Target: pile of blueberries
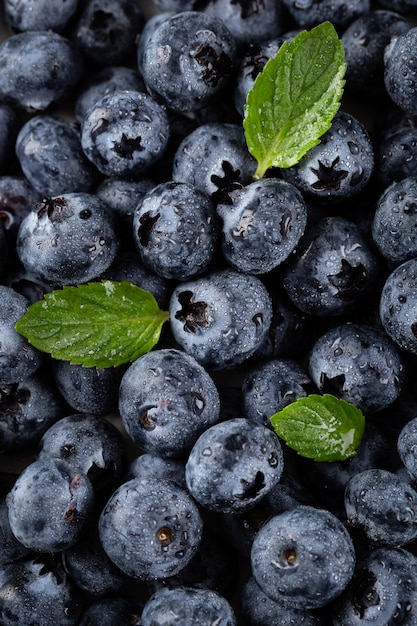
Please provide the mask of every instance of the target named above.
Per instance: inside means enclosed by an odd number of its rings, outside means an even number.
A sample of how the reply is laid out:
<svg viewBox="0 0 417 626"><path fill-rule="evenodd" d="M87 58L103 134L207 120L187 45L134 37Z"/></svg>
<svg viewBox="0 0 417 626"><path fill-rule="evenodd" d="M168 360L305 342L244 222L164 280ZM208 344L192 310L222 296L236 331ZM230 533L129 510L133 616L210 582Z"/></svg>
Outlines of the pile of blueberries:
<svg viewBox="0 0 417 626"><path fill-rule="evenodd" d="M0 617L1 626L296 626L417 625L417 39L416 0L153 0L153 4L128 0L1 0L4 39L0 45ZM347 65L345 93L331 128L298 164L286 169L270 168L262 180L253 179L257 164L247 149L242 124L245 99L259 73L284 42L327 19L333 23L343 43ZM155 348L129 365L97 369L58 361L32 347L13 327L29 306L54 289L103 279L127 280L151 292L170 317ZM271 430L270 416L309 393L336 395L362 409L366 428L356 455L347 461L317 462L294 452Z"/></svg>

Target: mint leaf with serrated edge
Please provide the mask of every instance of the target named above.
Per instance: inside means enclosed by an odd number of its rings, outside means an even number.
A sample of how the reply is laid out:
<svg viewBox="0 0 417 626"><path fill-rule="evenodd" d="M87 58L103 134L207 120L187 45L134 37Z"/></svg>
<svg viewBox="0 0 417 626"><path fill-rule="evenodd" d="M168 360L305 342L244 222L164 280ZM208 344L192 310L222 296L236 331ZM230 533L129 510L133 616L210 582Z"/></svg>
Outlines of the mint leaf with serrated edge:
<svg viewBox="0 0 417 626"><path fill-rule="evenodd" d="M161 310L152 294L127 281L104 281L65 287L46 294L43 299L29 306L26 312L17 322L15 327L33 346L57 359L65 360L88 367L94 366L99 368L119 365L133 361L153 348L159 339L163 323L169 319L169 312Z"/></svg>
<svg viewBox="0 0 417 626"><path fill-rule="evenodd" d="M365 419L361 410L353 404L329 394L320 395L310 394L286 406L282 410L271 416L270 421L275 433L300 455L318 461L342 461L354 456L363 434L365 426Z"/></svg>
<svg viewBox="0 0 417 626"><path fill-rule="evenodd" d="M268 60L262 72L258 75L245 103L243 124L246 141L249 151L259 164L253 178L261 179L269 167L286 168L296 164L311 148L318 144L322 135L330 128L334 116L339 108L345 82L344 77L346 69L343 45L333 25L329 22L324 22L308 31L302 31L292 39L283 43L274 58Z"/></svg>

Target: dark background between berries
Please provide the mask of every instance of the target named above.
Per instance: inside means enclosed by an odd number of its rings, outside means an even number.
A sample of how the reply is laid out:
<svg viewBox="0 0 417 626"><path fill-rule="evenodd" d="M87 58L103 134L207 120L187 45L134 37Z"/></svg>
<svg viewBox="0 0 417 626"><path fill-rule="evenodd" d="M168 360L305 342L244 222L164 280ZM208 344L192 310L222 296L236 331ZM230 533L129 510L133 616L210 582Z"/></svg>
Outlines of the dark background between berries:
<svg viewBox="0 0 417 626"><path fill-rule="evenodd" d="M396 398L379 396L378 410L365 401L367 426L359 452L352 461L319 464L299 457L283 445L284 467L280 482L256 505L238 513L203 509L204 531L199 550L180 572L166 579L137 580L115 567L99 544L96 529L100 512L119 485L130 480L162 479L169 478L186 490L185 465L181 459L164 458L138 448L124 429L114 392L126 367L108 382L98 381L92 372L81 373L75 366L64 386L61 369L48 361L42 376L35 373L30 381L3 385L0 401L0 420L15 431L0 455L0 526L4 530L0 556L11 563L1 567L0 582L29 581L42 570L55 572L55 582L45 596L45 610L57 626L88 626L114 624L141 624L139 615L145 602L159 589L192 586L213 590L232 604L238 626L281 625L344 626L363 623L364 599L358 593L353 617L348 593L316 612L273 603L251 576L250 555L255 534L269 518L300 505L327 509L344 522L354 543L360 568L352 580L358 589L375 592L365 599L381 603L383 613L384 590L389 587L398 597L399 623L407 624L408 602L417 601L414 591L400 585L402 570L417 553L416 535L404 546L386 539L376 546L369 544L365 528L345 517L345 487L352 478L371 468L392 472L402 482L399 491L412 493L407 502L417 517L414 493L416 486L415 460L404 466L404 458L417 443L417 429L402 438L401 457L395 445L401 430L417 416L417 393L415 389L416 356L385 335L394 364L390 371L386 362L367 362L368 378L361 381L361 389L384 370L392 388L401 388ZM347 372L354 348L351 344L335 369L316 371L310 356L319 339L334 329L355 323L384 334L378 310L378 299L387 276L401 262L384 255L372 238L372 223L379 199L390 184L417 172L417 119L393 106L383 89L382 70L370 57L365 61L369 74L365 79L362 65L349 69L341 109L363 124L373 146L375 159L371 179L359 194L338 194L351 174L336 175L337 162L321 172L330 188L326 190L317 185L313 194L306 194L309 214L307 227L321 228L323 218L341 218L353 223L377 268L364 277L364 265L357 269L342 263L330 278L330 289L335 297L337 315L313 314L293 302L284 287L285 264L260 277L271 295L273 314L269 333L251 356L232 368L208 371L218 390L220 401L219 421L245 417L245 410L263 427L272 402L279 408L310 392L326 392L350 399ZM15 540L7 526L6 496L18 475L39 456L39 430L18 438L25 420L45 429L60 418L74 416L81 408L88 417L87 424L103 418L113 426L117 452L108 460L109 442L85 435L85 447L76 451L86 462L93 458L94 471L86 470L96 495L91 525L78 543L62 552L40 553L27 565L28 548ZM236 105L243 97L226 91L220 103L187 116L171 115L171 139L163 159L140 176L143 189L122 187L117 208L121 243L116 263L105 271L108 278L137 280L149 290L154 276L149 268L134 266L132 198L141 197L156 184L170 181L175 154L181 140L197 126L210 122L242 123ZM9 189L2 176L20 176L24 166L12 152L19 128L36 116L32 111L4 112L10 133L0 149L0 241L6 236L10 248L0 255L7 262L0 281L34 301L51 286L31 281L30 273L20 267L13 252L18 222L42 196L42 191L21 184L27 199L23 204L15 188ZM347 23L329 0L324 3L320 18L334 20L346 46L358 44L381 51L387 40L382 31L398 34L417 24L417 4L411 0L371 1L370 9L391 12L365 26L354 26L362 11L360 2L352 2ZM171 0L137 0L141 11L130 16L139 33L150 24L149 19L164 11L201 10L206 4L213 15L228 15L230 29L237 27L229 8L241 4L243 13L250 14L258 2ZM210 178L220 185L211 200L226 210L240 184L236 171L224 168ZM65 97L51 112L73 125L89 98L80 87ZM87 188L115 198L111 182L86 162ZM155 294L161 306L166 309L175 284L159 276L155 278ZM247 60L252 82L265 60L256 40ZM86 76L107 72L100 52L89 51ZM135 54L126 57L115 45L111 64L136 70ZM284 0L281 5L286 27L280 35L297 31L297 25L290 15L294 2ZM24 405L35 387L40 406L50 405L42 420L36 416L36 407ZM72 603L65 621L53 615L52 608L63 602ZM23 625L31 624L27 601L15 608ZM159 346L171 348L174 344L170 329L165 325ZM415 204L411 200L406 211L408 229L413 236ZM388 520L382 530L390 536L389 517L396 508L384 500L383 514ZM212 602L225 624L233 626L228 608ZM4 8L0 12L0 41L12 35L5 22ZM69 464L77 442L60 449L62 461ZM354 340L362 344L362 354L372 353L372 347L361 334ZM393 575L383 587L386 575L383 562L393 562ZM366 499L356 504L364 515L376 512L366 505ZM264 368L272 359L279 359L280 368ZM78 396L79 388L91 389L89 398ZM243 31L235 36L240 46L248 35ZM84 544L88 543L90 562L86 565ZM128 77L143 89L139 75ZM321 204L320 192L333 199ZM106 385L112 385L113 394L105 394ZM110 6L113 0L103 0L102 7ZM99 92L101 83L98 79L93 86ZM355 59L354 48L347 56ZM273 35L266 29L265 40ZM293 554L287 549L289 564ZM103 466L96 459L102 454ZM403 519L411 527L414 521Z"/></svg>

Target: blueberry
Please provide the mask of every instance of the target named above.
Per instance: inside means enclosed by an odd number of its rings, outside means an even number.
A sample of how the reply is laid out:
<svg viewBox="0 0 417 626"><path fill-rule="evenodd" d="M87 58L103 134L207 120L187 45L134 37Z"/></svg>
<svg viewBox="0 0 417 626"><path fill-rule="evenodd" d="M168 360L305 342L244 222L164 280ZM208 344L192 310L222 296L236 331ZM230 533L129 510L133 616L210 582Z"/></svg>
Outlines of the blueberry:
<svg viewBox="0 0 417 626"><path fill-rule="evenodd" d="M156 626L164 624L164 626L176 626L179 622L183 626L211 626L215 624L219 626L237 626L236 618L232 607L228 601L215 591L207 589L199 589L184 586L172 589L162 589L155 592L144 605L141 620L141 626Z"/></svg>
<svg viewBox="0 0 417 626"><path fill-rule="evenodd" d="M413 258L399 265L389 274L381 291L379 311L381 321L386 332L398 346L413 354L417 354L417 259Z"/></svg>
<svg viewBox="0 0 417 626"><path fill-rule="evenodd" d="M389 624L400 624L404 626L412 626L416 621L417 560L415 555L402 548L388 547L380 547L366 551L357 563L354 575L346 590L339 596L331 607L331 617L333 626L357 626L371 624L375 626L385 626Z"/></svg>
<svg viewBox="0 0 417 626"><path fill-rule="evenodd" d="M249 153L246 144L242 127L235 124L214 122L200 125L186 136L179 145L175 154L172 171L173 181L190 183L212 198L216 205L220 202L232 204L228 196L229 192L251 182L256 168L256 163Z"/></svg>
<svg viewBox="0 0 417 626"><path fill-rule="evenodd" d="M3 103L0 103L0 174L4 175L9 172L12 164L10 161L11 155L13 154L15 143L21 124L17 112L13 107Z"/></svg>
<svg viewBox="0 0 417 626"><path fill-rule="evenodd" d="M29 112L44 111L55 105L60 103L69 96L80 80L82 72L82 65L80 55L75 46L65 37L52 31L28 31L13 35L5 40L0 45L0 100Z"/></svg>
<svg viewBox="0 0 417 626"><path fill-rule="evenodd" d="M75 626L82 613L83 601L80 593L66 575L59 563L50 563L48 559L38 557L33 559L28 558L0 567L0 619L3 626Z"/></svg>
<svg viewBox="0 0 417 626"><path fill-rule="evenodd" d="M345 511L348 525L352 528L361 530L372 544L401 547L411 542L417 538L417 492L405 481L395 474L383 469L368 469L353 476L346 485L345 494Z"/></svg>
<svg viewBox="0 0 417 626"><path fill-rule="evenodd" d="M29 303L27 299L12 288L0 285L0 325L1 343L0 366L0 384L4 386L21 382L36 372L44 360L44 355L35 348L30 345L26 339L15 330L15 324L26 312Z"/></svg>
<svg viewBox="0 0 417 626"><path fill-rule="evenodd" d="M367 413L379 411L393 403L399 396L405 374L405 367L402 355L395 344L383 331L371 326L363 324L346 323L337 326L327 331L317 339L311 350L309 357L309 372L312 379L322 393L331 393L357 406Z"/></svg>
<svg viewBox="0 0 417 626"><path fill-rule="evenodd" d="M211 200L195 187L189 184L170 181L157 186L149 192L137 206L133 219L134 241L143 262L148 269L163 278L175 280L186 280L204 273L208 269L218 244L220 230L218 217Z"/></svg>
<svg viewBox="0 0 417 626"><path fill-rule="evenodd" d="M401 429L397 441L397 449L402 462L413 482L413 483L417 481L417 457L416 453L417 447L417 418L411 418Z"/></svg>
<svg viewBox="0 0 417 626"><path fill-rule="evenodd" d="M278 438L270 429L244 418L235 418L213 425L200 435L189 454L186 464L186 482L189 490L194 498L207 509L228 513L239 513L254 507L279 481L283 470L283 452Z"/></svg>
<svg viewBox="0 0 417 626"><path fill-rule="evenodd" d="M54 286L88 282L102 274L111 264L116 256L119 244L114 216L107 205L92 194L83 192L65 194L56 198L47 197L35 205L31 212L21 221L17 237L17 251L21 262L34 278Z"/></svg>
<svg viewBox="0 0 417 626"><path fill-rule="evenodd" d="M309 28L315 26L324 21L328 20L332 22L336 28L348 27L349 23L361 15L368 12L370 8L370 0L353 0L347 4L342 0L301 0L282 0L285 6L296 23L301 28Z"/></svg>
<svg viewBox="0 0 417 626"><path fill-rule="evenodd" d="M271 319L271 305L269 295L261 280L255 277L239 273L233 270L226 269L183 282L174 289L170 302L171 327L176 343L205 367L217 369L228 368L241 363L255 352L265 338Z"/></svg>
<svg viewBox="0 0 417 626"><path fill-rule="evenodd" d="M270 426L269 418L274 414L299 398L314 392L315 387L307 373L297 361L289 359L272 359L252 366L244 378L242 386L242 396L245 416L266 426Z"/></svg>
<svg viewBox="0 0 417 626"><path fill-rule="evenodd" d="M47 372L39 368L35 373L22 381L1 386L0 391L0 451L5 452L14 452L20 450L27 450L36 447L46 430L62 417L62 413L64 409L64 403L61 396L53 383L47 376Z"/></svg>
<svg viewBox="0 0 417 626"><path fill-rule="evenodd" d="M193 357L179 350L167 348L149 352L132 363L124 374L120 385L119 398L119 409L125 429L133 441L143 450L165 457L177 458L186 455L202 432L218 421L220 408L218 392L212 380L205 370Z"/></svg>
<svg viewBox="0 0 417 626"><path fill-rule="evenodd" d="M378 148L375 161L375 170L376 178L383 188L387 188L392 183L403 179L415 175L415 164L417 157L417 127L414 124L382 133L378 143Z"/></svg>
<svg viewBox="0 0 417 626"><path fill-rule="evenodd" d="M143 56L147 47L148 39L155 31L164 20L174 15L179 11L176 9L166 9L163 7L159 7L163 10L149 16L142 30L137 43L137 64L140 75L142 75L143 60ZM194 0L162 0L164 1L181 2L194 2ZM178 9L181 11L190 9L193 7L186 7ZM154 2L155 6L156 2Z"/></svg>
<svg viewBox="0 0 417 626"><path fill-rule="evenodd" d="M125 478L127 480L134 478L146 479L149 475L156 479L160 479L169 480L177 483L182 487L186 487L185 478L185 463L184 459L167 458L151 453L143 452L130 463Z"/></svg>
<svg viewBox="0 0 417 626"><path fill-rule="evenodd" d="M118 626L141 626L140 618L144 602L137 598L118 596L112 596L110 597L93 601L84 611L78 626L114 626L116 622Z"/></svg>
<svg viewBox="0 0 417 626"><path fill-rule="evenodd" d="M321 317L334 316L353 311L358 306L369 300L374 288L379 269L377 256L356 223L338 215L322 218L309 226L294 252L281 267L282 281L285 291L293 303L304 313Z"/></svg>
<svg viewBox="0 0 417 626"><path fill-rule="evenodd" d="M33 188L45 195L55 196L59 194L90 191L97 180L97 172L82 150L79 128L73 123L65 119L47 115L38 115L29 119L21 128L16 141L16 153L21 169Z"/></svg>
<svg viewBox="0 0 417 626"><path fill-rule="evenodd" d="M60 360L53 360L52 365L52 372L56 386L67 403L74 411L98 415L106 415L117 409L119 384L125 368L106 368L84 367L78 364L72 364L68 361Z"/></svg>
<svg viewBox="0 0 417 626"><path fill-rule="evenodd" d="M244 48L246 45L259 43L276 36L282 33L286 24L283 3L272 0L254 0L252 3L245 0L210 0L206 4L203 9L207 14L214 15L223 20L232 34L240 48Z"/></svg>
<svg viewBox="0 0 417 626"><path fill-rule="evenodd" d="M379 198L372 223L372 237L381 254L386 258L397 263L401 263L417 256L417 177L411 176L391 184Z"/></svg>
<svg viewBox="0 0 417 626"><path fill-rule="evenodd" d="M16 32L21 31L46 31L51 30L57 32L63 32L75 13L78 4L77 0L4 0L4 16L7 26L12 30Z"/></svg>
<svg viewBox="0 0 417 626"><path fill-rule="evenodd" d="M89 77L79 94L74 105L74 114L77 121L81 124L85 115L97 99L112 92L125 90L132 91L138 91L145 92L145 87L143 81L137 70L123 66L111 66L102 68Z"/></svg>
<svg viewBox="0 0 417 626"><path fill-rule="evenodd" d="M15 474L2 472L0 475L0 568L6 565L30 556L32 551L24 546L21 542L16 539L11 529L9 519L7 501L7 495L13 487L17 477Z"/></svg>
<svg viewBox="0 0 417 626"><path fill-rule="evenodd" d="M267 595L263 591L251 575L243 584L240 593L240 604L248 626L296 626L319 626L323 623L316 611L299 609L272 599Z"/></svg>
<svg viewBox="0 0 417 626"><path fill-rule="evenodd" d="M61 418L47 430L43 436L38 449L38 459L46 463L50 459L60 459L72 468L73 473L85 474L92 484L95 490L106 488L113 488L122 475L123 469L125 448L122 436L118 429L109 421L93 415L83 414L72 414Z"/></svg>
<svg viewBox="0 0 417 626"><path fill-rule="evenodd" d="M333 203L358 195L369 183L374 170L374 150L372 141L364 125L355 116L340 110L334 117L331 128L323 136L319 144L311 149L296 165L286 169L282 169L282 174L285 180L292 183L310 198L326 203Z"/></svg>
<svg viewBox="0 0 417 626"><path fill-rule="evenodd" d="M10 239L15 242L17 231L21 221L30 211L35 203L39 202L42 198L42 194L36 191L26 178L20 175L5 175L0 177L0 220L4 225Z"/></svg>
<svg viewBox="0 0 417 626"><path fill-rule="evenodd" d="M266 274L284 262L295 249L304 232L307 221L307 208L302 196L296 187L289 183L275 178L266 178L228 193L229 203L219 204L217 210L223 221L221 246L223 254L229 265L240 271L251 274Z"/></svg>
<svg viewBox="0 0 417 626"><path fill-rule="evenodd" d="M59 459L50 458L32 461L19 476L7 497L10 527L16 538L25 546L33 550L48 553L58 552L75 544L86 529L87 520L93 509L94 501L92 485L85 475L73 471L70 465Z"/></svg>
<svg viewBox="0 0 417 626"><path fill-rule="evenodd" d="M145 479L133 479L122 484L112 495L101 513L99 524L100 540L107 554L117 567L130 576L145 580L175 575L184 568L196 552L201 541L203 527L203 523L197 506L187 491L172 481L147 478Z"/></svg>
<svg viewBox="0 0 417 626"><path fill-rule="evenodd" d="M417 69L417 62L415 51L417 40L417 27L409 28L404 32L393 38L390 44L386 47L384 56L385 68L384 78L386 90L392 101L409 115L417 115L417 107L415 103L415 98L417 87L417 81L415 76Z"/></svg>
<svg viewBox="0 0 417 626"><path fill-rule="evenodd" d="M220 18L197 11L182 11L163 20L149 37L141 59L141 69L146 86L151 95L174 111L187 112L204 107L225 88L231 79L236 62L236 42L226 25Z"/></svg>
<svg viewBox="0 0 417 626"><path fill-rule="evenodd" d="M384 52L386 47L390 42L391 38L408 30L410 26L408 21L402 16L394 12L396 10L380 10L376 9L365 12L351 22L343 32L341 38L344 47L346 66L346 89L350 94L367 97L372 96L382 96L384 92Z"/></svg>
<svg viewBox="0 0 417 626"><path fill-rule="evenodd" d="M169 136L169 124L167 115L164 109L148 94L136 91L114 91L96 100L88 110L82 120L81 141L82 147L87 157L103 175L129 178L143 174L145 170L161 158L167 145Z"/></svg>
<svg viewBox="0 0 417 626"><path fill-rule="evenodd" d="M68 548L62 552L62 564L67 574L75 581L78 588L94 597L104 597L116 594L127 584L128 578L124 573L120 571L108 557L101 544L98 533L98 528L93 520L84 536L79 539L76 544Z"/></svg>
<svg viewBox="0 0 417 626"><path fill-rule="evenodd" d="M248 93L252 88L257 77L262 71L267 61L275 56L279 49L285 39L285 36L277 37L275 32L272 38L263 40L258 43L251 41L245 48L242 55L235 73L235 79L233 89L233 102L238 113L243 117L244 111L244 107Z"/></svg>
<svg viewBox="0 0 417 626"><path fill-rule="evenodd" d="M80 6L80 10L71 32L71 37L81 51L87 62L94 67L99 67L127 63L134 57L136 39L143 27L145 20L140 6L133 0L89 0Z"/></svg>
<svg viewBox="0 0 417 626"><path fill-rule="evenodd" d="M338 518L328 511L310 506L301 505L290 510L274 516L261 527L254 539L251 554L251 563L252 573L259 586L271 599L288 604L297 609L314 609L326 606L341 594L353 576L356 559L353 543L346 528Z"/></svg>

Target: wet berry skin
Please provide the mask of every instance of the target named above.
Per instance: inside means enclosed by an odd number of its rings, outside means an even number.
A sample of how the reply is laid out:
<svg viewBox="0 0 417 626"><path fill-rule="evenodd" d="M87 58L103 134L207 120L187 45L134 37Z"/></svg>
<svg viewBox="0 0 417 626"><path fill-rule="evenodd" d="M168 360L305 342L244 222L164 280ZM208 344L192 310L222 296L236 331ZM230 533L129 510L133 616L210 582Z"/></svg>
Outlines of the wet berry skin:
<svg viewBox="0 0 417 626"><path fill-rule="evenodd" d="M416 453L417 447L417 418L411 418L401 429L397 441L397 449L404 467L414 483L417 481L417 457Z"/></svg>
<svg viewBox="0 0 417 626"><path fill-rule="evenodd" d="M6 564L0 567L0 619L3 626L75 626L82 613L83 605L83 600L79 591L76 586L66 575L59 563L50 562L41 556L27 557L15 563ZM12 588L14 593L9 593Z"/></svg>
<svg viewBox="0 0 417 626"><path fill-rule="evenodd" d="M47 429L60 419L65 406L61 395L48 377L47 373L40 368L33 374L22 381L0 386L0 451L5 452L15 452L19 450L29 450L37 446L41 438Z"/></svg>
<svg viewBox="0 0 417 626"><path fill-rule="evenodd" d="M221 246L223 255L231 267L246 273L258 275L268 273L285 261L296 247L304 233L307 221L307 207L301 194L295 186L278 179L267 178L247 185L241 189L232 190L228 195L229 202L217 205L217 211L223 220Z"/></svg>
<svg viewBox="0 0 417 626"><path fill-rule="evenodd" d="M49 30L60 33L64 30L77 9L77 0L20 0L16 2L15 0L5 0L4 5L4 16L8 27L14 32L25 31L36 31Z"/></svg>
<svg viewBox="0 0 417 626"><path fill-rule="evenodd" d="M325 510L305 505L301 505L273 517L262 526L255 537L251 552L251 563L253 576L263 591L270 597L299 609L315 609L325 606L341 594L353 576L356 559L353 542L348 532L342 523L336 516Z"/></svg>
<svg viewBox="0 0 417 626"><path fill-rule="evenodd" d="M283 288L295 306L305 313L320 317L334 316L351 312L371 297L379 271L378 258L374 250L365 238L357 224L339 215L335 216L326 216L309 225L294 252L281 266Z"/></svg>
<svg viewBox="0 0 417 626"><path fill-rule="evenodd" d="M189 562L196 552L201 541L203 526L202 519L197 506L186 490L171 481L148 478L144 479L137 478L123 483L112 495L102 511L99 522L100 539L105 551L118 568L130 576L145 580L175 575Z"/></svg>
<svg viewBox="0 0 417 626"><path fill-rule="evenodd" d="M65 119L49 115L38 115L33 117L24 124L20 130L16 142L16 154L21 168L24 174L33 187L42 194L52 196L74 192L89 192L97 181L98 176L97 171L85 155L82 149L79 128L73 123Z"/></svg>
<svg viewBox="0 0 417 626"><path fill-rule="evenodd" d="M321 626L322 622L319 613L308 609L304 610L295 608L293 606L282 603L272 599L264 593L251 575L242 586L240 596L240 604L249 626Z"/></svg>
<svg viewBox="0 0 417 626"><path fill-rule="evenodd" d="M0 331L2 338L2 350L0 356L0 385L7 385L21 382L36 372L44 361L44 355L39 351L29 344L27 340L15 330L15 324L26 312L29 302L25 297L10 287L0 285Z"/></svg>
<svg viewBox="0 0 417 626"><path fill-rule="evenodd" d="M132 60L135 50L135 42L143 27L145 20L138 3L133 0L90 0L82 3L75 23L71 31L70 37L81 51L87 63L93 67L99 67L127 63Z"/></svg>
<svg viewBox="0 0 417 626"><path fill-rule="evenodd" d="M126 430L133 441L143 450L168 458L179 458L185 456L203 431L218 421L220 409L219 395L214 383L203 367L191 356L181 351L167 348L149 352L138 359L129 366L122 379L119 391L119 410Z"/></svg>
<svg viewBox="0 0 417 626"><path fill-rule="evenodd" d="M284 179L292 183L310 198L329 204L353 197L365 188L371 178L374 168L374 151L372 142L364 125L352 115L345 112L339 111L334 117L331 128L324 134L319 144L311 149L296 165L283 170Z"/></svg>
<svg viewBox="0 0 417 626"><path fill-rule="evenodd" d="M45 111L53 105L61 103L72 91L80 81L82 73L82 65L81 56L75 46L65 37L51 31L29 31L12 35L0 44L0 63L2 70L0 77L0 100L28 112Z"/></svg>
<svg viewBox="0 0 417 626"><path fill-rule="evenodd" d="M151 596L145 604L141 618L141 626L154 626L162 623L166 626L176 626L179 622L183 626L210 626L214 624L221 626L237 626L236 618L232 607L227 600L218 593L212 590L184 586L172 589L160 589Z"/></svg>
<svg viewBox="0 0 417 626"><path fill-rule="evenodd" d="M20 261L34 278L54 286L83 283L96 278L110 266L118 251L119 243L115 219L108 206L93 194L80 192L65 194L56 198L45 197L43 201L35 205L33 209L21 222L17 237L17 250Z"/></svg>
<svg viewBox="0 0 417 626"><path fill-rule="evenodd" d="M45 462L49 459L60 459L71 467L73 472L86 475L92 484L95 490L106 488L112 489L118 482L123 472L124 450L124 443L121 433L111 422L95 415L79 413L65 416L60 419L46 431L39 444L37 458Z"/></svg>
<svg viewBox="0 0 417 626"><path fill-rule="evenodd" d="M385 50L384 63L385 61L385 73L384 78L386 90L391 99L406 113L411 116L417 115L417 106L415 100L415 94L417 86L416 74L417 68L417 63L415 52L417 41L417 28L410 28L405 32L400 34L392 39L390 44Z"/></svg>
<svg viewBox="0 0 417 626"><path fill-rule="evenodd" d="M88 158L99 171L106 176L113 176L127 178L136 177L142 174L162 157L167 145L170 131L168 118L165 110L149 94L136 91L126 91L122 90L106 94L95 101L83 117L81 131L81 144L84 152Z"/></svg>
<svg viewBox="0 0 417 626"><path fill-rule="evenodd" d="M367 413L374 413L388 407L399 397L405 377L405 365L403 357L395 343L380 329L365 324L346 323L331 328L317 339L309 354L309 374L321 393L331 393L359 407Z"/></svg>
<svg viewBox="0 0 417 626"><path fill-rule="evenodd" d="M361 530L372 545L403 546L412 542L417 538L417 493L409 484L394 473L381 469L370 469L358 473L352 477L346 486L344 499L347 522L350 528Z"/></svg>
<svg viewBox="0 0 417 626"><path fill-rule="evenodd" d="M175 339L179 346L207 368L218 369L231 367L240 363L253 354L265 338L270 324L272 311L269 295L263 283L256 277L243 274L233 270L225 269L178 284L172 294L170 302L171 328Z"/></svg>
<svg viewBox="0 0 417 626"><path fill-rule="evenodd" d="M332 605L330 609L332 624L336 626L359 626L363 625L382 626L398 624L405 626L413 626L416 622L417 559L415 555L403 548L387 547L380 547L367 550L358 560L352 580L345 590Z"/></svg>
<svg viewBox="0 0 417 626"><path fill-rule="evenodd" d="M256 162L248 151L242 127L236 124L228 123L208 122L200 125L186 135L180 143L175 153L172 170L173 180L192 184L210 197L215 204L221 203L232 204L227 193L250 183L256 168Z"/></svg>
<svg viewBox="0 0 417 626"><path fill-rule="evenodd" d="M144 80L149 93L171 110L185 112L196 110L208 105L230 81L236 62L236 42L225 23L217 17L206 15L199 11L182 11L162 21L149 37L141 59L141 67Z"/></svg>
<svg viewBox="0 0 417 626"><path fill-rule="evenodd" d="M133 223L135 245L145 266L154 273L168 280L186 280L203 273L207 270L216 251L220 233L219 220L211 200L197 188L189 184L170 181L157 186L145 196L136 208Z"/></svg>
<svg viewBox="0 0 417 626"><path fill-rule="evenodd" d="M233 418L217 424L204 431L197 440L190 453L186 465L186 482L189 490L195 499L205 508L226 513L239 513L253 508L280 480L283 467L283 454L279 439L270 429L244 418Z"/></svg>
<svg viewBox="0 0 417 626"><path fill-rule="evenodd" d="M58 459L35 460L20 474L7 498L10 526L13 533L19 541L32 550L48 553L58 552L75 544L85 530L88 519L92 512L94 503L93 487L87 477L79 473L74 472L68 464Z"/></svg>
<svg viewBox="0 0 417 626"><path fill-rule="evenodd" d="M118 387L125 368L106 368L84 367L78 364L72 364L68 361L60 360L53 360L52 365L52 372L55 383L60 393L64 398L69 406L78 412L103 416L112 412L117 408L118 398Z"/></svg>
<svg viewBox="0 0 417 626"><path fill-rule="evenodd" d="M397 266L389 275L382 289L379 306L379 314L384 328L387 333L399 347L413 354L417 354L417 259L413 258Z"/></svg>
<svg viewBox="0 0 417 626"><path fill-rule="evenodd" d="M417 256L417 178L413 175L392 183L382 194L378 200L376 210L373 217L371 228L372 237L381 254L386 258L397 263L401 263Z"/></svg>

